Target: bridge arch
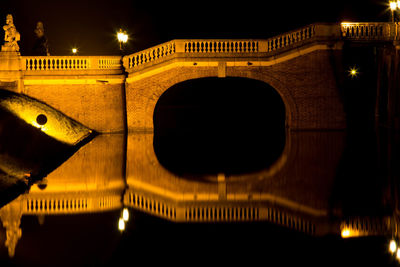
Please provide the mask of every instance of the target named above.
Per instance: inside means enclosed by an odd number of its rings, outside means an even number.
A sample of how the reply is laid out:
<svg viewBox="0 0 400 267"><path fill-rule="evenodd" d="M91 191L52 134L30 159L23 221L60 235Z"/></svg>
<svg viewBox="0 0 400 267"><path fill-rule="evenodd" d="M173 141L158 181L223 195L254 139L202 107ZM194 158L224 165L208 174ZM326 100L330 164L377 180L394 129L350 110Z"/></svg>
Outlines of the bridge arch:
<svg viewBox="0 0 400 267"><path fill-rule="evenodd" d="M229 77L223 79L215 77L192 79L174 85L167 90L159 97L153 114L154 130L154 149L158 159L166 168L179 173L216 173L221 172L231 174L252 172L267 168L273 164L282 154L286 141L285 106L281 97L274 88L261 81L247 78Z"/></svg>
<svg viewBox="0 0 400 267"><path fill-rule="evenodd" d="M170 88L180 83L190 80L206 78L218 77L214 67L192 67L180 67L169 70L163 71L157 74L135 81L127 82L127 109L128 131L154 131L153 117L156 106L161 96ZM273 88L280 96L283 102L285 110L285 124L288 129L295 125L298 118L298 109L295 101L289 89L276 78L268 73L263 67L248 67L238 68L236 67L231 70L227 69L227 77L234 78L246 78L263 82Z"/></svg>

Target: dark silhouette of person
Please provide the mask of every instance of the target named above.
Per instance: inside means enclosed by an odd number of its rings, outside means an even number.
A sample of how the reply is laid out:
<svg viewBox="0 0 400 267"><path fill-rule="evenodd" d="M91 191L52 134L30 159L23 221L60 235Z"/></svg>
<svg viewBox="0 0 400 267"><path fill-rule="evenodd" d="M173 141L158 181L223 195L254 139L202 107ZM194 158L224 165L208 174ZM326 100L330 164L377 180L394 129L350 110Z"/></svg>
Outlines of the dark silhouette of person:
<svg viewBox="0 0 400 267"><path fill-rule="evenodd" d="M43 23L39 21L37 24L36 28L34 31L36 35L36 39L34 44L33 47L33 55L40 56L50 56L48 45L48 40L44 33L44 28Z"/></svg>

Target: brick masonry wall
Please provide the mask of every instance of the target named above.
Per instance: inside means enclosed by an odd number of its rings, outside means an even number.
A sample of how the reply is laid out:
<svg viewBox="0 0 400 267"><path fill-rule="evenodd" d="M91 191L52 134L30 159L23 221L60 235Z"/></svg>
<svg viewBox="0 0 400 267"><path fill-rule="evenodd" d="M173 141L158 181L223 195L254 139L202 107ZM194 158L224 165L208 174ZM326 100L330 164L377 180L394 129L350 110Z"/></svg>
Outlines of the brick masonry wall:
<svg viewBox="0 0 400 267"><path fill-rule="evenodd" d="M251 78L266 82L278 91L284 101L286 109L286 124L293 129L342 129L346 127L346 119L339 93L339 89L336 72L338 68L332 64L332 58L338 59L341 55L341 50L319 50L270 66L260 66L226 67L226 76ZM179 66L127 84L127 115L128 127L129 131L142 130L153 130L153 113L159 97L169 88L175 84L186 80L207 77L218 77L218 66Z"/></svg>
<svg viewBox="0 0 400 267"><path fill-rule="evenodd" d="M122 132L124 128L123 89L121 84L59 84L55 85L25 85L24 93L32 97L44 102L86 126L96 131L105 133Z"/></svg>

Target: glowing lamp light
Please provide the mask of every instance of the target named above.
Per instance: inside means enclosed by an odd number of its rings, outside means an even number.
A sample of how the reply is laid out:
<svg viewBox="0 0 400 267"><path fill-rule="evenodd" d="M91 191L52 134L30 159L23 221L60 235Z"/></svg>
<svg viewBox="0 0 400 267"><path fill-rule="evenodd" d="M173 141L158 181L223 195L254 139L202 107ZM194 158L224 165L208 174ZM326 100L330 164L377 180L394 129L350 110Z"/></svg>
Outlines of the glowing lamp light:
<svg viewBox="0 0 400 267"><path fill-rule="evenodd" d="M398 248L396 254L396 259L399 260L400 260L400 248Z"/></svg>
<svg viewBox="0 0 400 267"><path fill-rule="evenodd" d="M118 228L120 231L124 231L125 229L125 222L123 218L120 218L118 222Z"/></svg>
<svg viewBox="0 0 400 267"><path fill-rule="evenodd" d="M346 229L346 228L342 230L341 234L342 238L346 238L350 237L350 233L351 235L350 230L351 229Z"/></svg>
<svg viewBox="0 0 400 267"><path fill-rule="evenodd" d="M389 6L392 11L396 10L397 6L398 8L398 2L400 1L394 2L396 1L390 1L389 4Z"/></svg>
<svg viewBox="0 0 400 267"><path fill-rule="evenodd" d="M359 73L358 69L354 67L353 68L349 68L351 69L347 72L349 72L349 76L351 76L353 78L357 77Z"/></svg>
<svg viewBox="0 0 400 267"><path fill-rule="evenodd" d="M397 249L397 245L395 241L396 240L391 240L389 244L389 250L391 253L395 253Z"/></svg>
<svg viewBox="0 0 400 267"><path fill-rule="evenodd" d="M78 50L77 48L72 48L72 52L73 54L77 54Z"/></svg>
<svg viewBox="0 0 400 267"><path fill-rule="evenodd" d="M117 34L117 38L119 42L120 46L120 50L122 50L122 44L127 42L128 40L128 36L124 30L123 32L121 28Z"/></svg>
<svg viewBox="0 0 400 267"><path fill-rule="evenodd" d="M127 222L129 219L129 212L127 208L124 208L123 210L122 217L125 222Z"/></svg>
<svg viewBox="0 0 400 267"><path fill-rule="evenodd" d="M400 8L400 0L390 0L389 3L389 8L391 12L391 21L392 23L395 22L395 11L398 11Z"/></svg>
<svg viewBox="0 0 400 267"><path fill-rule="evenodd" d="M117 38L119 41L119 42L126 43L128 39L128 35L125 33L120 31L119 33L118 31Z"/></svg>

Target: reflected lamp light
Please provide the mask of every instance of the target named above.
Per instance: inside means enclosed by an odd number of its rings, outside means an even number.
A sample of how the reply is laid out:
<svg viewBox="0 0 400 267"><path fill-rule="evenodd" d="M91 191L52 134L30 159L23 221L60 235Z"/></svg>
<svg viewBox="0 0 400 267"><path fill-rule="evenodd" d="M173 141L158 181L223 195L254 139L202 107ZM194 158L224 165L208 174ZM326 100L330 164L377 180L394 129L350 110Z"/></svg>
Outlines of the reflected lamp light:
<svg viewBox="0 0 400 267"><path fill-rule="evenodd" d="M389 244L389 250L391 253L395 253L397 249L397 245L395 241L396 240L391 240Z"/></svg>
<svg viewBox="0 0 400 267"><path fill-rule="evenodd" d="M120 231L124 231L125 229L125 221L122 219L124 218L120 218L118 222L118 228Z"/></svg>
<svg viewBox="0 0 400 267"><path fill-rule="evenodd" d="M129 212L127 208L124 208L122 213L122 217L125 222L127 222L129 219Z"/></svg>

